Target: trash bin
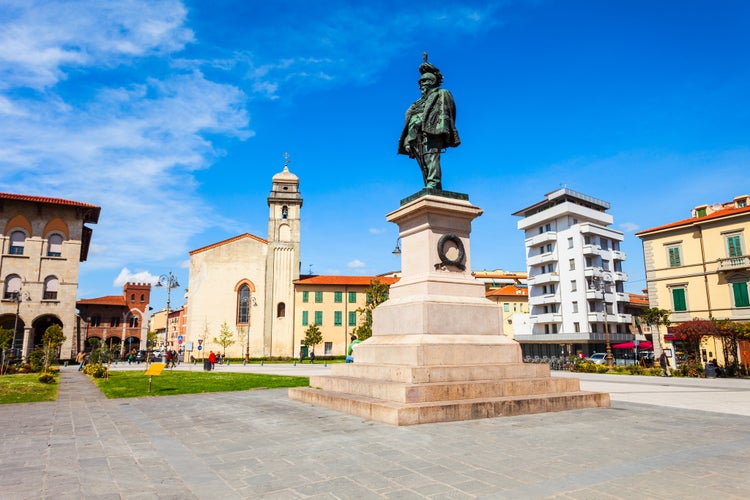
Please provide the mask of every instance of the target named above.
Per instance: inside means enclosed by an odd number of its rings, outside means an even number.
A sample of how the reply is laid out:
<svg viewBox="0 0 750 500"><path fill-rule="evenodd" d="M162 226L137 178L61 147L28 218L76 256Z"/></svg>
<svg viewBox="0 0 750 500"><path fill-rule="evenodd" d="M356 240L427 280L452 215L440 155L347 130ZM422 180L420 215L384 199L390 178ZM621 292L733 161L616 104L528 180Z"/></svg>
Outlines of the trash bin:
<svg viewBox="0 0 750 500"><path fill-rule="evenodd" d="M211 364L211 362L207 359L205 359L203 365L204 371L210 371L212 367Z"/></svg>
<svg viewBox="0 0 750 500"><path fill-rule="evenodd" d="M707 363L705 367L705 374L706 378L716 378L717 376L717 371L715 366L711 363Z"/></svg>

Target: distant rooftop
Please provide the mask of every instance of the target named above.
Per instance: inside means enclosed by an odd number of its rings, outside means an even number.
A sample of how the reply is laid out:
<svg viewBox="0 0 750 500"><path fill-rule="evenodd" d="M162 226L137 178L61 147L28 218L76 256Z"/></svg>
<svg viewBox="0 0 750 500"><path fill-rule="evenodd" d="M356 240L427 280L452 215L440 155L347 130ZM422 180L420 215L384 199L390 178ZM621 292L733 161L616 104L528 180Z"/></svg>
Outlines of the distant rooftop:
<svg viewBox="0 0 750 500"><path fill-rule="evenodd" d="M677 221L638 232L636 236L641 236L653 232L701 223L705 221L713 220L745 213L750 213L750 195L743 195L735 197L731 202L715 203L711 205L699 205L692 209L690 218Z"/></svg>
<svg viewBox="0 0 750 500"><path fill-rule="evenodd" d="M514 213L511 215L526 217L548 209L565 202L570 202L603 212L610 208L610 203L565 187L546 194L544 200Z"/></svg>

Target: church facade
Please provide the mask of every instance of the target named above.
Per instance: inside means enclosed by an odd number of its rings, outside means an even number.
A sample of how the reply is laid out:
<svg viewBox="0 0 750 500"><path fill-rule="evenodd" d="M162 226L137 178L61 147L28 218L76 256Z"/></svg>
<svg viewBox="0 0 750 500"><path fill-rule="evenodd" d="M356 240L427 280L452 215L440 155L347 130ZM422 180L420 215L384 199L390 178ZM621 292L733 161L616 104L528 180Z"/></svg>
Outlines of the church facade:
<svg viewBox="0 0 750 500"><path fill-rule="evenodd" d="M271 191L267 200L269 211L267 239L246 233L191 251L190 258L187 324L185 336L185 357L203 358L212 350L230 357L293 357L294 314L294 281L299 279L300 259L300 214L303 201L299 189L299 178L285 166L283 171L273 176ZM222 329L231 333L232 345L223 346L213 340L221 338Z"/></svg>

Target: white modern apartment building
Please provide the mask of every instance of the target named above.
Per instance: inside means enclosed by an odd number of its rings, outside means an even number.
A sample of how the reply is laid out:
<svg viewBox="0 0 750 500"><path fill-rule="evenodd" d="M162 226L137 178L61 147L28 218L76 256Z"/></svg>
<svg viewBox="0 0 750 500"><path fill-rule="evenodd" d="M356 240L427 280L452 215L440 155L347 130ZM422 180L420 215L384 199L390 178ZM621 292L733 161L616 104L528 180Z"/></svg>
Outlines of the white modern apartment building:
<svg viewBox="0 0 750 500"><path fill-rule="evenodd" d="M611 344L633 340L630 330L631 316L624 311L630 296L623 290L627 276L622 270L622 263L627 257L620 249L624 233L610 228L614 218L605 211L611 207L608 202L565 188L545 194L545 199L512 215L522 217L517 227L525 233L525 244L528 278L529 332L516 332L515 339L521 343L525 356L555 356L575 354L580 351L587 355L605 351L607 335Z"/></svg>

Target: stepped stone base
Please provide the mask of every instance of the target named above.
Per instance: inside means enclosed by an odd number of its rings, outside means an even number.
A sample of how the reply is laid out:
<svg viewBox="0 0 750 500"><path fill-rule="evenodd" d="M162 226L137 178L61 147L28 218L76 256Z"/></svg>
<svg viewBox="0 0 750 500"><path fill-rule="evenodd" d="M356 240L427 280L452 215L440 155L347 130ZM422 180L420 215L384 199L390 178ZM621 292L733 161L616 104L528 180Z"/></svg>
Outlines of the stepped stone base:
<svg viewBox="0 0 750 500"><path fill-rule="evenodd" d="M609 394L581 392L578 379L551 379L548 365L521 363L519 345L503 336L402 335L374 337L357 347L355 356L369 361L332 366L332 375L311 377L309 388L289 388L289 398L296 400L345 412L353 415L394 425L409 425L589 408L610 407Z"/></svg>

